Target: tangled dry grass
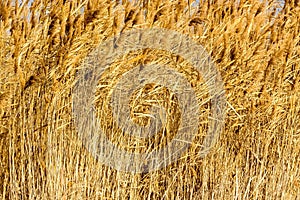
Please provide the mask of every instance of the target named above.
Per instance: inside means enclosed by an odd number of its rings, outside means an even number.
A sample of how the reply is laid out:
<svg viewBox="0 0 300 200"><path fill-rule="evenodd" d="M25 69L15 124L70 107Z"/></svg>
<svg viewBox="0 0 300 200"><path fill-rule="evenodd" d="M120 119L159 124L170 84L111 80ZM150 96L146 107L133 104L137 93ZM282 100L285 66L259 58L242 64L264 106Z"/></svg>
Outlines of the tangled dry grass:
<svg viewBox="0 0 300 200"><path fill-rule="evenodd" d="M300 73L300 6L298 0L288 0L280 12L275 11L280 5L274 1L245 0L231 1L218 0L214 1L155 0L151 1L71 0L35 0L32 4L28 1L18 2L1 0L0 5L0 168L0 198L5 199L296 199L300 197ZM187 34L209 51L224 81L228 106L225 127L218 142L205 158L198 158L197 153L197 141L186 155L168 167L158 171L140 174L134 174L119 172L96 161L86 150L77 136L72 114L72 88L76 79L76 74L87 54L108 37L130 29L145 27L161 27ZM152 52L138 52L132 63L144 62ZM159 52L167 59L173 58L167 53ZM209 112L209 105L203 112ZM129 59L122 62L130 63L130 54Z"/></svg>

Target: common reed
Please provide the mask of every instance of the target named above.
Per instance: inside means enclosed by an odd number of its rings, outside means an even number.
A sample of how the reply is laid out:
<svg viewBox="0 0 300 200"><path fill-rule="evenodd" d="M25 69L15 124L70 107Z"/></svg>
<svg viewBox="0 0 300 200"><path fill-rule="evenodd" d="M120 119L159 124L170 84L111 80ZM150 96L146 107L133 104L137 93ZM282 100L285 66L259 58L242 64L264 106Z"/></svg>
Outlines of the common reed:
<svg viewBox="0 0 300 200"><path fill-rule="evenodd" d="M92 0L40 0L16 2L8 0L1 0L0 5L0 182L0 198L5 199L299 199L300 195L300 69L300 6L298 0L286 0L283 6L276 1L244 0L229 1L221 0L201 0L197 1L171 0L138 1ZM82 68L85 57L103 41L110 37L134 28L148 28L160 27L177 31L188 35L207 49L221 74L226 89L227 109L225 127L217 143L206 157L200 158L197 153L199 144L196 140L185 156L170 166L154 172L134 174L117 171L95 160L85 148L77 136L77 132L72 113L72 89L76 80L76 74ZM182 59L163 51L141 51L130 53L119 59L111 66L113 70L122 65L132 66L155 58L162 58L161 62L172 65L183 63L183 67L189 67ZM202 108L203 118L200 132L205 132L207 128L207 116L209 112L209 104ZM159 90L158 94L170 101L166 91ZM118 137L113 139L121 141L129 139ZM207 99L205 91L199 98ZM202 87L200 79L194 83Z"/></svg>

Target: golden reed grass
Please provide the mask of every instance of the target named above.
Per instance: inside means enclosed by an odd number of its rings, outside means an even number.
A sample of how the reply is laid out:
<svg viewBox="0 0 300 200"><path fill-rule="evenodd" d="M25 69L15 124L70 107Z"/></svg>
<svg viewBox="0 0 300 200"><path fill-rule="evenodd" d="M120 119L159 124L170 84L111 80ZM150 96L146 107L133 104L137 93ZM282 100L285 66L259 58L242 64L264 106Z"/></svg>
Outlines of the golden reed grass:
<svg viewBox="0 0 300 200"><path fill-rule="evenodd" d="M28 0L17 3L7 0L1 0L0 5L0 185L0 198L5 199L296 199L300 197L300 64L300 5L298 0L287 0L281 12L274 11L281 5L275 1L246 0L232 1L217 0L213 1L155 0L151 1L75 0L36 0L31 4ZM166 168L151 173L135 174L119 172L96 161L83 146L77 135L72 113L72 90L77 72L87 54L108 37L130 29L144 27L163 27L187 34L209 51L224 81L228 106L225 127L218 142L205 158L198 158L197 153L198 142L194 143L188 153L179 160ZM153 57L153 52L136 52L135 59L129 55L112 66L141 62ZM181 61L166 52L155 52L164 57L166 63ZM160 99L170 99L168 95L161 95L167 92L159 90ZM202 112L207 114L210 110L208 105ZM204 133L207 123L204 119L202 128Z"/></svg>

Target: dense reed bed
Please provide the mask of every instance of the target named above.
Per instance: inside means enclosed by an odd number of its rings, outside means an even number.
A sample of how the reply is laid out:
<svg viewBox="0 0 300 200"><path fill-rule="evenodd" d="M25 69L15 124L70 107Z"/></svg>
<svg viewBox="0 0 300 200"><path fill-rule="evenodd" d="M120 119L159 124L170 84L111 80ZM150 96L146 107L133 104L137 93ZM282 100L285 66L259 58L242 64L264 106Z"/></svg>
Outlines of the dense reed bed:
<svg viewBox="0 0 300 200"><path fill-rule="evenodd" d="M290 0L281 5L275 1L244 0L232 1L218 0L214 1L156 0L151 1L73 0L37 0L18 3L8 0L1 0L0 5L0 178L0 198L5 199L296 199L300 197L300 43L300 3L295 0ZM84 147L78 136L72 113L72 89L76 80L76 75L88 53L109 37L134 28L150 28L160 27L178 31L191 37L198 43L204 46L211 55L224 81L227 103L227 112L225 126L220 138L207 156L203 158L196 156L199 144L195 140L187 154L171 165L158 171L136 174L120 172L97 161ZM167 52L139 51L120 58L112 67L137 64L151 58L163 57L162 62L171 63L172 56ZM207 119L209 105L202 109ZM203 133L207 127L207 120L203 120ZM122 138L112 138L122 142ZM182 62L179 58L174 64ZM160 94L167 93L161 89Z"/></svg>

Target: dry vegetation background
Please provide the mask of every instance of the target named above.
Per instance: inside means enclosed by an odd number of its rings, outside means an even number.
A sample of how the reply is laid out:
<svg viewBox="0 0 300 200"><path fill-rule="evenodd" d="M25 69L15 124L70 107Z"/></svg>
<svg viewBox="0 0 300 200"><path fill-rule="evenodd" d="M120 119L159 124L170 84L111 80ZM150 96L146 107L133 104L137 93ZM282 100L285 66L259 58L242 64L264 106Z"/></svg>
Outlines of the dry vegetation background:
<svg viewBox="0 0 300 200"><path fill-rule="evenodd" d="M16 4L9 0L0 0L0 186L0 198L5 199L300 199L300 193L300 63L300 9L299 1L287 0L282 10L277 15L274 9L280 5L274 1L265 2L257 0L223 1L202 1L198 4L192 1L176 0L123 1L101 0L80 1L74 0L35 0L30 7L28 1ZM72 91L77 71L86 55L106 38L136 27L162 27L188 34L210 52L224 81L228 106L225 127L218 142L205 158L199 158L195 149L191 149L188 154L172 165L159 171L141 174L122 173L97 162L84 147L77 136L72 114Z"/></svg>

